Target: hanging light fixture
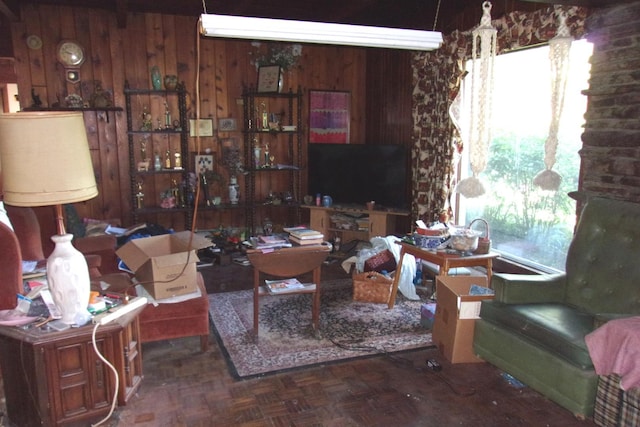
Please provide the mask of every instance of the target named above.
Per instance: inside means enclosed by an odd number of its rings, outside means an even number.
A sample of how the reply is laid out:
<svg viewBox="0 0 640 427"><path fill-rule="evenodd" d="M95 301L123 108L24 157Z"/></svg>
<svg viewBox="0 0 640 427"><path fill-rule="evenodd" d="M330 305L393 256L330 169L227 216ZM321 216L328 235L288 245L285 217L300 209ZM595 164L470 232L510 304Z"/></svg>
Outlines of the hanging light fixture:
<svg viewBox="0 0 640 427"><path fill-rule="evenodd" d="M558 131L563 108L569 69L570 51L573 39L566 24L567 13L556 6L556 11L558 15L559 24L556 36L549 41L549 56L551 68L551 117L548 136L545 142L545 154L544 161L546 169L538 173L534 178L533 183L544 190L557 191L562 181L561 175L552 169L555 163L558 143Z"/></svg>
<svg viewBox="0 0 640 427"><path fill-rule="evenodd" d="M472 176L459 182L456 188L457 192L468 198L478 197L485 193L485 189L478 176L486 167L488 159L488 148L491 138L491 121L492 99L494 80L494 61L496 54L497 31L491 24L491 13L492 4L486 0L482 5L483 11L479 26L472 31L473 42L472 49L471 115L469 136L470 158Z"/></svg>
<svg viewBox="0 0 640 427"><path fill-rule="evenodd" d="M443 42L442 33L434 31L428 31L330 23L262 18L208 14L204 13L200 19L200 33L205 36L212 37L249 39L340 45L429 51L439 48Z"/></svg>

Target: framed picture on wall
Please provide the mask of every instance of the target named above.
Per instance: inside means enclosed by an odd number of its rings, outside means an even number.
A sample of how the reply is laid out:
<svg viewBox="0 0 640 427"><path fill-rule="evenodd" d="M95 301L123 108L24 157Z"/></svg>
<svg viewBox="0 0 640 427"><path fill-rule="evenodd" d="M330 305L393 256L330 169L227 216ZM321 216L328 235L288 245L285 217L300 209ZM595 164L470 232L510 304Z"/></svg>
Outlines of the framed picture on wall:
<svg viewBox="0 0 640 427"><path fill-rule="evenodd" d="M190 136L195 138L196 134L196 128L198 131L198 136L203 137L209 137L213 136L213 118L202 118L197 120L195 119L190 119Z"/></svg>
<svg viewBox="0 0 640 427"><path fill-rule="evenodd" d="M220 118L218 121L218 127L219 131L226 132L233 131L237 130L236 120L233 118Z"/></svg>
<svg viewBox="0 0 640 427"><path fill-rule="evenodd" d="M258 77L257 92L264 93L275 93L279 92L281 88L282 70L280 66L276 65L271 65L267 66L260 66L258 72Z"/></svg>
<svg viewBox="0 0 640 427"><path fill-rule="evenodd" d="M192 153L193 157L193 169L198 176L207 172L211 172L214 170L215 160L213 153Z"/></svg>
<svg viewBox="0 0 640 427"><path fill-rule="evenodd" d="M344 91L330 91L310 90L309 95L309 143L327 143L346 144L350 143L350 92Z"/></svg>

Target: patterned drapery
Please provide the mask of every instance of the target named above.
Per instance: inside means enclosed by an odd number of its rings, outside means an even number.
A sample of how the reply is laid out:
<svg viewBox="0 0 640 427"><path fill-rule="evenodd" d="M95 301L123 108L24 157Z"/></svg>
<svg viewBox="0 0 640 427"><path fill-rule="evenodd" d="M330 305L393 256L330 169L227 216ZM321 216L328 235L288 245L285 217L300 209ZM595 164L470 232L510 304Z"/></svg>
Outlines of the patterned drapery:
<svg viewBox="0 0 640 427"><path fill-rule="evenodd" d="M471 30L462 32L456 31L444 37L444 43L440 49L429 52L417 52L412 57L413 80L413 110L412 189L412 219L422 219L429 222L435 219L441 211L450 209L458 154L462 152L463 146L459 133L449 113L461 85L466 60L471 57ZM497 54L519 48L548 42L555 35L558 22L553 6L533 12L513 12L491 22L497 30ZM584 21L588 14L588 9L577 7L566 7L567 23L574 38L578 39L584 36Z"/></svg>

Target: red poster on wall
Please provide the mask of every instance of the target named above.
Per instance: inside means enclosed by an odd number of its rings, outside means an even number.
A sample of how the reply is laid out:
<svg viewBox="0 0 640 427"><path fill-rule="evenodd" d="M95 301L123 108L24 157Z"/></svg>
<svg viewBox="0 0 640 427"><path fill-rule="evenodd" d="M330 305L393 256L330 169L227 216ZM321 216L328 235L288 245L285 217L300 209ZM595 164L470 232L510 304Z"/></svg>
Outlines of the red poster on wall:
<svg viewBox="0 0 640 427"><path fill-rule="evenodd" d="M350 92L338 91L322 91L310 90L309 110L309 143L327 143L346 144L350 142L349 138L350 118Z"/></svg>

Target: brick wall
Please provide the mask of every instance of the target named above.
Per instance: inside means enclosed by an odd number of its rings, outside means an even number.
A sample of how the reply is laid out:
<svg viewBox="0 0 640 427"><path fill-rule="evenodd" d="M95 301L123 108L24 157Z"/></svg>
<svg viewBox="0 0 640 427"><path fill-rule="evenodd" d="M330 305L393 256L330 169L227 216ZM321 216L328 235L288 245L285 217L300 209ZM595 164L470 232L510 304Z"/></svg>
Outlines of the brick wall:
<svg viewBox="0 0 640 427"><path fill-rule="evenodd" d="M582 137L583 145L581 152L582 163L581 174L581 192L588 196L599 195L617 199L640 202L640 2L636 1L596 11L587 21L587 39L594 44L594 51L591 62L592 66L589 88L585 93L588 97L585 130Z"/></svg>

